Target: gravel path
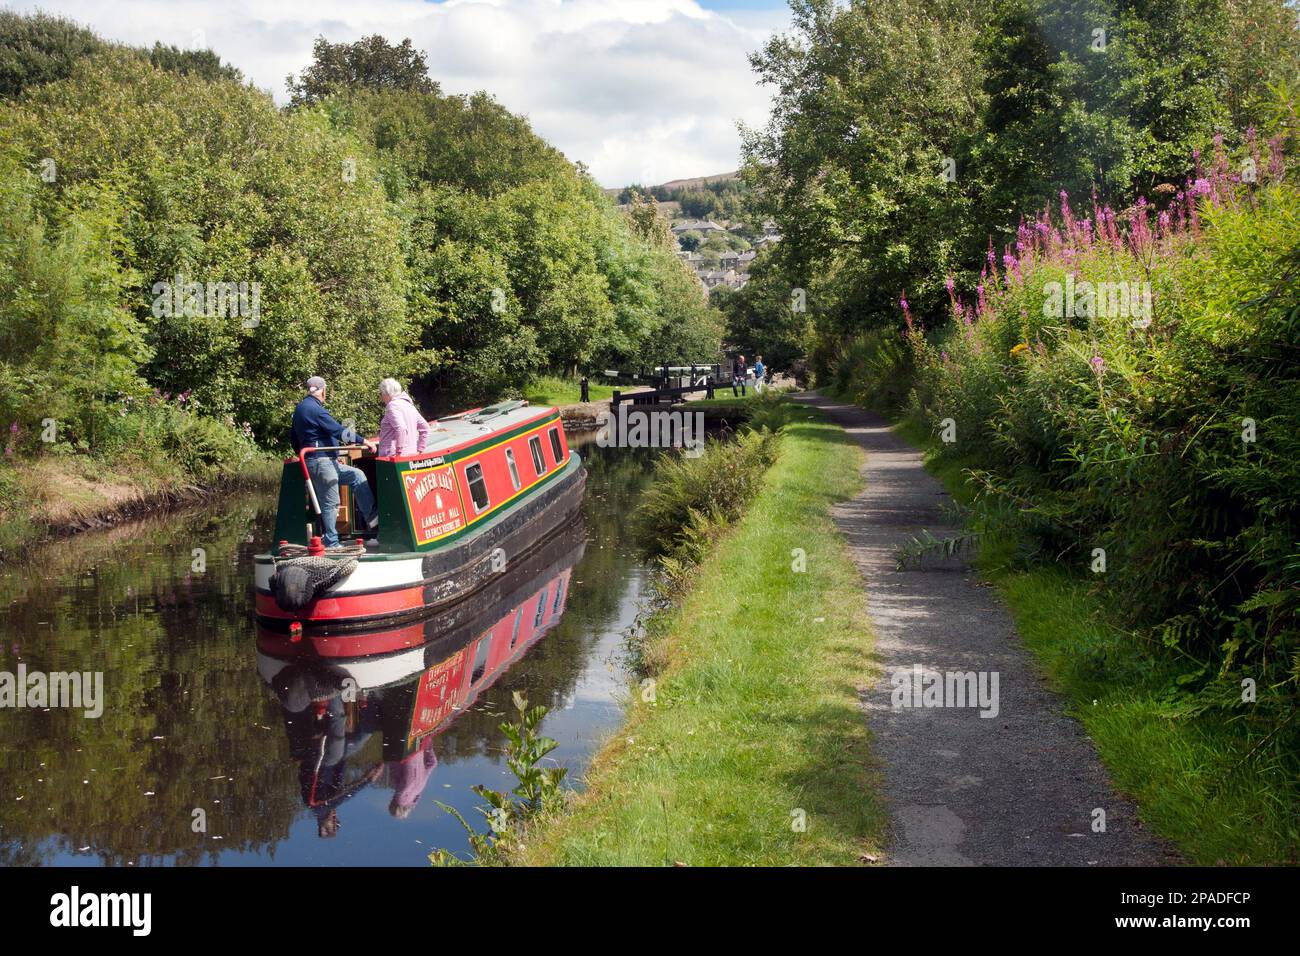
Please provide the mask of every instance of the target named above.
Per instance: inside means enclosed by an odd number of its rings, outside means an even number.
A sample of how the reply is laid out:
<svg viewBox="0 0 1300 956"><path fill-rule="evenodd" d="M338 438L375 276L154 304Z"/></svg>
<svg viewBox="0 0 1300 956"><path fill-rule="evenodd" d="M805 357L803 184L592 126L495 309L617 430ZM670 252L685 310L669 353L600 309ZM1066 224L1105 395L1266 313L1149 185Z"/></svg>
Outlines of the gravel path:
<svg viewBox="0 0 1300 956"><path fill-rule="evenodd" d="M947 497L939 482L924 470L921 454L895 435L881 417L809 392L795 398L822 409L867 451L866 488L858 497L835 506L832 516L847 540L866 585L883 678L863 694L892 821L886 856L892 865L1124 865L1177 863L1177 855L1138 823L1133 803L1116 795L1083 727L1063 713L1064 701L1041 680L995 591L983 583L962 557L928 560L903 572L896 570L896 549L924 527L940 538L950 533L940 507ZM992 704L992 674L997 674L996 716L982 717L979 706L894 706L899 673L910 676L902 688L925 687L913 669L918 666L931 672L984 674L987 704ZM1105 810L1105 832L1094 832L1095 810ZM955 698L955 682L947 694L950 705Z"/></svg>

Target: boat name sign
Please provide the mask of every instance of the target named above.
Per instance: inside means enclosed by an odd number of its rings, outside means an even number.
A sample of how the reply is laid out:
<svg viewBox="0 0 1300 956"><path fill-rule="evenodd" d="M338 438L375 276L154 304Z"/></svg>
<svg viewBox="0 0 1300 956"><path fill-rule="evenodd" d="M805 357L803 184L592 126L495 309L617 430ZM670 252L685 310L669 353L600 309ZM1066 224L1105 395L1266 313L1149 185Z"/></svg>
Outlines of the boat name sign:
<svg viewBox="0 0 1300 956"><path fill-rule="evenodd" d="M464 524L464 512L451 464L440 467L406 471L403 476L404 487L412 519L417 543L423 545L460 529Z"/></svg>

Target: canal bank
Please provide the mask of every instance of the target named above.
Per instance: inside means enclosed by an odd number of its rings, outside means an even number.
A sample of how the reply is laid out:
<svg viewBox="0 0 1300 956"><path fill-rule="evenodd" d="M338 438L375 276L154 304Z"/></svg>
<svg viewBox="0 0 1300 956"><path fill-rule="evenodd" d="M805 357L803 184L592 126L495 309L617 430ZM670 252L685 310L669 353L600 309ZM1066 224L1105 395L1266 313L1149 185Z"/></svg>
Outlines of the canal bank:
<svg viewBox="0 0 1300 956"><path fill-rule="evenodd" d="M281 468L279 461L267 456L203 479L189 474L182 469L122 460L114 462L73 455L52 455L0 465L0 563L15 561L44 542L98 529L208 501L241 490L271 490L277 485Z"/></svg>
<svg viewBox="0 0 1300 956"><path fill-rule="evenodd" d="M862 864L877 860L885 824L861 701L862 690L875 682L871 633L860 578L830 518L831 505L859 491L862 451L816 410L787 407L779 454L749 510L694 571L683 598L651 619L644 638L661 669L632 688L624 726L608 740L585 774L585 790L561 813L534 821L515 863L534 865L731 865Z"/></svg>

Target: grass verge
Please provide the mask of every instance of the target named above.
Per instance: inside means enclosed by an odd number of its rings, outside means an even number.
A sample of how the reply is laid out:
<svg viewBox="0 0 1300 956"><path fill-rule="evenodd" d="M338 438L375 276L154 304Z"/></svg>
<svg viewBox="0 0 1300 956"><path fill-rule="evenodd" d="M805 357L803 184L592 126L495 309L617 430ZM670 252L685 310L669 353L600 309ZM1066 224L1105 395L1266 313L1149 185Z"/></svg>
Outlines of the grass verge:
<svg viewBox="0 0 1300 956"><path fill-rule="evenodd" d="M1154 659L1129 642L1085 581L1054 567L1015 568L1012 561L1017 541L990 539L982 541L974 560L981 573L998 587L1023 639L1094 742L1116 786L1136 799L1144 823L1179 847L1190 863L1205 865L1295 864L1300 858L1300 798L1292 772L1251 754L1259 735L1250 736L1244 723L1214 710L1195 715L1180 713L1169 690L1179 677L1176 662ZM926 464L957 501L968 502L972 495L962 476L962 461L935 458L936 438L922 425L907 419L894 427L899 436L926 452Z"/></svg>
<svg viewBox="0 0 1300 956"><path fill-rule="evenodd" d="M862 583L830 518L829 506L858 492L862 451L816 412L786 403L787 426L780 438L780 454L748 511L695 570L679 602L651 617L646 630L647 657L662 662L652 685L643 685L629 703L626 725L598 754L586 774L586 789L562 812L535 820L513 862L534 865L727 865L854 864L877 856L885 822L869 750L870 737L858 694L873 678L872 644ZM798 549L806 556L806 571L795 572Z"/></svg>
<svg viewBox="0 0 1300 956"><path fill-rule="evenodd" d="M523 390L523 396L530 404L548 406L561 406L581 403L581 390L579 381L555 376L541 376L530 381ZM611 399L614 386L600 383L589 379L589 399L593 402Z"/></svg>

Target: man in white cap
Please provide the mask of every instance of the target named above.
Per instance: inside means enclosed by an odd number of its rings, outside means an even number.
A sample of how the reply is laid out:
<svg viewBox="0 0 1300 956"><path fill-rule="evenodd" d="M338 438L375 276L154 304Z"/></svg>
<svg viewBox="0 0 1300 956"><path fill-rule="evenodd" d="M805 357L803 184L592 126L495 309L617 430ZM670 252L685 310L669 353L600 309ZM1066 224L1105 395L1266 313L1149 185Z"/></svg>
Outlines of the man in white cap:
<svg viewBox="0 0 1300 956"><path fill-rule="evenodd" d="M364 473L350 465L339 461L338 450L309 452L306 461L321 511L321 542L327 547L335 547L340 543L336 528L340 483L351 487L363 528L371 535L377 529L378 519L375 500ZM306 382L307 394L296 406L292 420L291 440L295 451L310 447L336 447L342 445L344 428L324 407L327 385L321 376L313 376Z"/></svg>

